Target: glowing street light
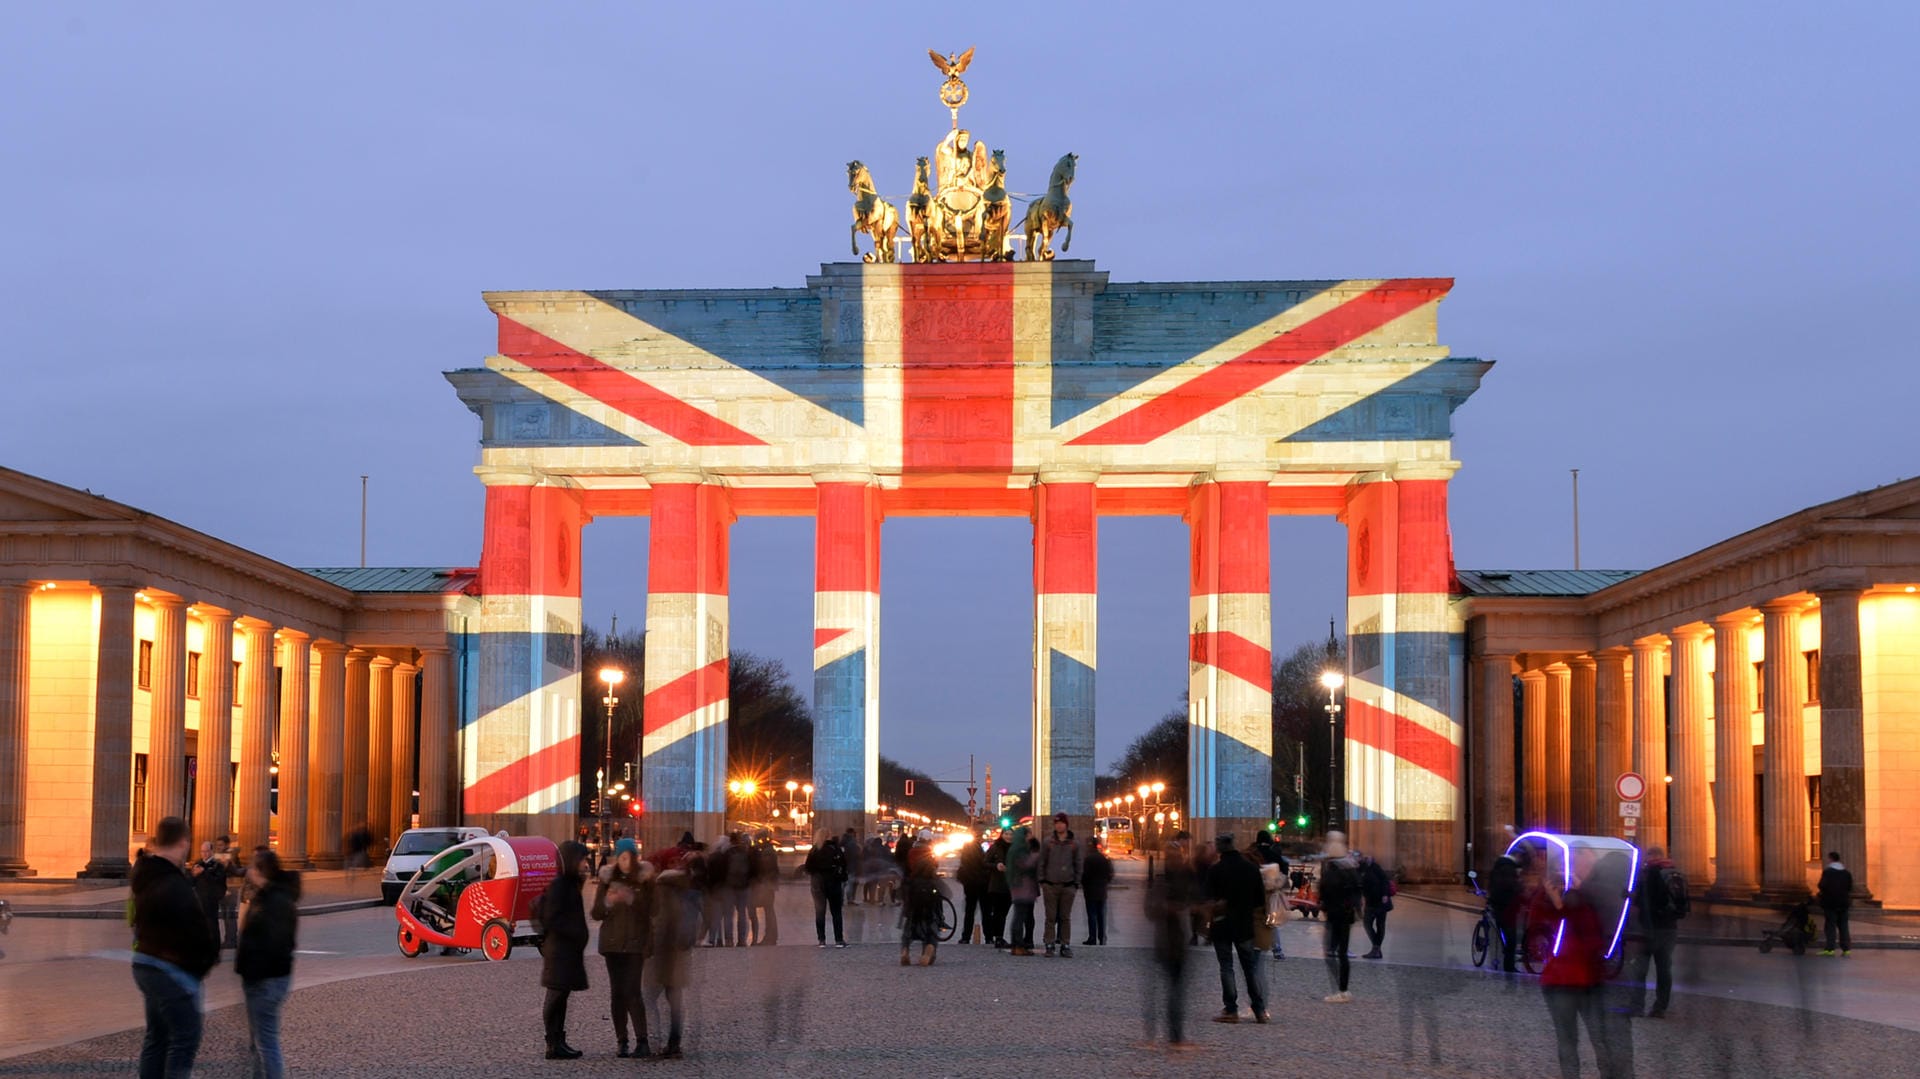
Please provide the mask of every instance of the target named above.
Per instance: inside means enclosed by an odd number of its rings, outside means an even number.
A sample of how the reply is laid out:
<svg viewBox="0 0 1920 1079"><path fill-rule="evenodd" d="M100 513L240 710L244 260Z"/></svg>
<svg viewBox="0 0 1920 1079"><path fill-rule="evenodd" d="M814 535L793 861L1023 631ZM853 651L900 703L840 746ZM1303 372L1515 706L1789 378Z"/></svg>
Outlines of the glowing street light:
<svg viewBox="0 0 1920 1079"><path fill-rule="evenodd" d="M606 724L603 748L603 764L600 781L602 786L599 792L600 840L604 849L610 835L610 794L612 789L604 785L612 778L613 738L614 714L618 700L614 689L624 681L624 672L620 669L609 666L598 671L599 680L606 686L603 701L606 711Z"/></svg>

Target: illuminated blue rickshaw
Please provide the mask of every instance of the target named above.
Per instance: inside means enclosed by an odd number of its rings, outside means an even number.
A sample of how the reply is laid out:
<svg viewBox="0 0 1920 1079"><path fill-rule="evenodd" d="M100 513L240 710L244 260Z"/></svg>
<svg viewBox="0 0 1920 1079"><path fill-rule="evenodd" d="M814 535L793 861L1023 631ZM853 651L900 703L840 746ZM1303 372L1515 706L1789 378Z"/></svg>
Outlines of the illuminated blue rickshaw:
<svg viewBox="0 0 1920 1079"><path fill-rule="evenodd" d="M1567 835L1531 830L1516 836L1505 853L1520 863L1530 898L1539 891L1543 874L1556 874L1565 893L1579 891L1594 908L1607 943L1603 961L1608 978L1617 975L1622 965L1624 935L1630 914L1641 854L1633 844L1615 837ZM1516 930L1520 935L1522 960L1529 972L1540 973L1549 957L1558 952L1563 924L1550 933L1546 926L1529 926L1525 907Z"/></svg>

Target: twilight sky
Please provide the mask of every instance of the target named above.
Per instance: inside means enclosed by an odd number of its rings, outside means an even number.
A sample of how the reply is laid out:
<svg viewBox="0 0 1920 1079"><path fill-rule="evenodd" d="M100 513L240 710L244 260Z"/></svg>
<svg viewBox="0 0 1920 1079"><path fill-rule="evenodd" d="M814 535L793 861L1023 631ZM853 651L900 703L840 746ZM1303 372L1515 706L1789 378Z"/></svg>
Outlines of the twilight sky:
<svg viewBox="0 0 1920 1079"><path fill-rule="evenodd" d="M479 556L478 427L439 372L480 363L493 341L481 289L801 286L821 262L846 257L845 162L858 156L893 193L948 126L926 50L977 46L967 126L1009 158L1015 190L1036 190L1061 152L1079 152L1075 249L1121 281L1450 275L1459 282L1439 313L1442 341L1499 364L1455 419L1454 549L1463 568L1570 565L1568 468L1581 468L1584 566L1646 568L1808 505L1914 474L1920 462L1913 294L1920 281L1914 5L1555 5L1256 4L1227 16L1169 4L971 5L774 5L508 4L419 3L257 8L32 5L11 10L0 44L0 298L10 341L0 382L0 463L115 498L299 566L356 561L359 474L372 475L370 563L473 565ZM910 520L889 522L883 539L883 751L941 775L964 774L968 752L994 764L996 786L1029 780L1030 533L1024 520ZM1103 767L1176 700L1185 683L1185 527L1175 519L1103 521L1098 758ZM811 522L747 518L733 531L734 646L777 656L809 687ZM1275 650L1323 636L1343 605L1344 531L1331 519L1274 519ZM637 627L644 609L645 522L614 520L586 531L587 619Z"/></svg>

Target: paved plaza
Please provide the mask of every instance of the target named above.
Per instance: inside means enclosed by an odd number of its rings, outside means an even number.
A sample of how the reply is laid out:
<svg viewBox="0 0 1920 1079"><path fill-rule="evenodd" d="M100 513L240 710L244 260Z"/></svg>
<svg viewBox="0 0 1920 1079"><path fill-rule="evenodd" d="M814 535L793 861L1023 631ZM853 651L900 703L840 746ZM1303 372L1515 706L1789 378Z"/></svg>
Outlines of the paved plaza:
<svg viewBox="0 0 1920 1079"><path fill-rule="evenodd" d="M1532 980L1464 969L1469 915L1408 897L1392 917L1384 962L1355 961L1352 1005L1329 1005L1317 923L1294 921L1282 933L1290 959L1267 966L1272 1026L1212 1024L1221 1003L1212 951L1192 950L1186 988L1192 1051L1175 1055L1141 1046L1143 998L1149 975L1138 903L1142 865L1124 864L1109 947L1077 947L1073 960L1016 959L979 945L943 947L933 969L898 967L893 908L850 907L847 951L815 949L804 887L782 888L780 947L698 950L684 1062L657 1065L696 1074L929 1076L1025 1073L1216 1075L1253 1052L1265 1067L1360 1074L1463 1076L1555 1074L1553 1045L1540 992ZM294 993L286 1009L287 1052L296 1075L616 1074L641 1065L614 1058L602 966L590 961L593 989L574 998L570 1037L590 1055L570 1064L541 1059L537 954L524 948L502 965L467 957L405 960L395 951L389 910L362 909L305 918ZM1762 956L1750 948L1704 947L1681 951L1673 1018L1632 1023L1637 1074L1662 1076L1895 1075L1920 1051L1920 952L1864 949L1848 960ZM138 1050L140 1013L123 954L125 930L108 920L19 919L0 963L0 1076L125 1074ZM236 977L225 966L209 979L209 1014L200 1075L246 1075L246 1034Z"/></svg>

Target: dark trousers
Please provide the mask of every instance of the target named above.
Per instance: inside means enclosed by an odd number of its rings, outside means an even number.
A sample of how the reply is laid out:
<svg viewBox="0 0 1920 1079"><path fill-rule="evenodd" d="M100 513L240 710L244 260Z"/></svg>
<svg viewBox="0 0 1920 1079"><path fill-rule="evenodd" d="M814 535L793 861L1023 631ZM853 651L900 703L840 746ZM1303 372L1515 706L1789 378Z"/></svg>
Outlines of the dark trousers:
<svg viewBox="0 0 1920 1079"><path fill-rule="evenodd" d="M743 947L752 944L753 932L750 928L750 917L751 909L747 889L729 889L726 900L732 916L732 930L727 939L727 943ZM723 920L727 917L723 911Z"/></svg>
<svg viewBox="0 0 1920 1079"><path fill-rule="evenodd" d="M1219 965L1224 1010L1237 1011L1238 1006L1234 964L1236 954L1247 984L1247 993L1251 1007L1256 1014L1266 1012L1260 965L1261 953L1251 939L1231 942L1216 936L1213 943Z"/></svg>
<svg viewBox="0 0 1920 1079"><path fill-rule="evenodd" d="M1388 909L1383 905L1367 904L1364 911L1364 930L1373 950L1378 951L1384 939Z"/></svg>
<svg viewBox="0 0 1920 1079"><path fill-rule="evenodd" d="M1831 908L1823 907L1825 942L1825 950L1834 950L1837 932L1840 951L1851 951L1851 942L1849 920L1849 908Z"/></svg>
<svg viewBox="0 0 1920 1079"><path fill-rule="evenodd" d="M565 1028L570 990L547 988L542 1013L547 1047L551 1049L566 1045Z"/></svg>
<svg viewBox="0 0 1920 1079"><path fill-rule="evenodd" d="M665 1048L669 1050L679 1049L681 1043L684 1018L684 988L680 986L664 986L649 983L644 991L649 1007L658 1009L664 995L669 1025L668 1039Z"/></svg>
<svg viewBox="0 0 1920 1079"><path fill-rule="evenodd" d="M1352 922L1333 917L1326 920L1326 945L1329 973L1336 990L1342 992L1347 991L1350 977L1350 962L1349 951Z"/></svg>
<svg viewBox="0 0 1920 1079"><path fill-rule="evenodd" d="M1543 990L1555 1033L1560 1070L1563 1079L1579 1079L1581 1074L1578 1049L1579 1027L1584 1024L1594 1049L1599 1075L1604 1079L1612 1079L1623 1074L1617 1060L1609 1016L1600 988L1571 988L1551 987Z"/></svg>
<svg viewBox="0 0 1920 1079"><path fill-rule="evenodd" d="M830 912L836 943L845 943L843 920L844 889L837 883L817 877L813 879L812 892L814 907L814 922L817 940L823 944L826 940L826 920Z"/></svg>
<svg viewBox="0 0 1920 1079"><path fill-rule="evenodd" d="M997 943L1006 943L1005 930L1012 900L1008 894L989 891L983 901L983 911L984 933L989 941Z"/></svg>
<svg viewBox="0 0 1920 1079"><path fill-rule="evenodd" d="M985 893L978 889L967 889L964 894L964 905L963 922L959 937L960 943L970 943L974 929L976 908L981 912L983 927L987 922L987 906ZM983 934L991 940L991 930Z"/></svg>
<svg viewBox="0 0 1920 1079"><path fill-rule="evenodd" d="M1516 966L1518 943L1516 922L1512 914L1496 915L1496 924L1500 938L1498 942L1501 952L1503 971L1510 973L1518 972Z"/></svg>
<svg viewBox="0 0 1920 1079"><path fill-rule="evenodd" d="M1034 942L1033 937L1035 925L1034 899L1014 900L1012 906L1012 946L1031 950Z"/></svg>
<svg viewBox="0 0 1920 1079"><path fill-rule="evenodd" d="M1071 946L1071 915L1077 889L1071 885L1049 883L1041 885L1045 901L1046 922L1043 936L1045 944L1050 947L1056 944L1063 948Z"/></svg>
<svg viewBox="0 0 1920 1079"><path fill-rule="evenodd" d="M1677 926L1654 928L1635 941L1636 946L1631 956L1626 978L1631 984L1629 999L1630 1011L1636 1014L1644 1010L1647 968L1650 960L1655 969L1656 985L1655 1000L1652 1009L1653 1013L1664 1013L1668 1007L1672 984L1672 960L1677 937Z"/></svg>
<svg viewBox="0 0 1920 1079"><path fill-rule="evenodd" d="M1090 894L1085 897L1086 914L1088 921L1088 942L1102 945L1106 944L1107 908L1107 900L1104 895L1097 898Z"/></svg>
<svg viewBox="0 0 1920 1079"><path fill-rule="evenodd" d="M764 933L756 930L755 943L772 946L777 945L779 932L776 906L777 892L777 884L763 884L754 890L753 899L754 907L759 916L760 925L764 927Z"/></svg>
<svg viewBox="0 0 1920 1079"><path fill-rule="evenodd" d="M630 1024L638 1045L647 1044L647 1022L641 989L644 955L636 953L608 953L603 956L607 966L611 997L611 1010L618 1043L622 1046L628 1045Z"/></svg>
<svg viewBox="0 0 1920 1079"><path fill-rule="evenodd" d="M169 973L156 968L135 965L132 976L143 997L146 1025L139 1061L139 1079L168 1079L191 1076L202 1033L202 1016L196 997L177 982Z"/></svg>
<svg viewBox="0 0 1920 1079"><path fill-rule="evenodd" d="M223 928L222 939L222 948L237 948L238 936L238 914L239 898L237 889L229 888L222 898L220 909Z"/></svg>
<svg viewBox="0 0 1920 1079"><path fill-rule="evenodd" d="M1160 948L1154 963L1149 966L1144 1018L1146 1037L1150 1042L1155 1035L1156 1015L1163 1003L1169 1042L1178 1043L1184 1042L1185 954L1183 945L1176 940L1170 949ZM1164 997L1163 1001L1156 1000L1157 996Z"/></svg>

